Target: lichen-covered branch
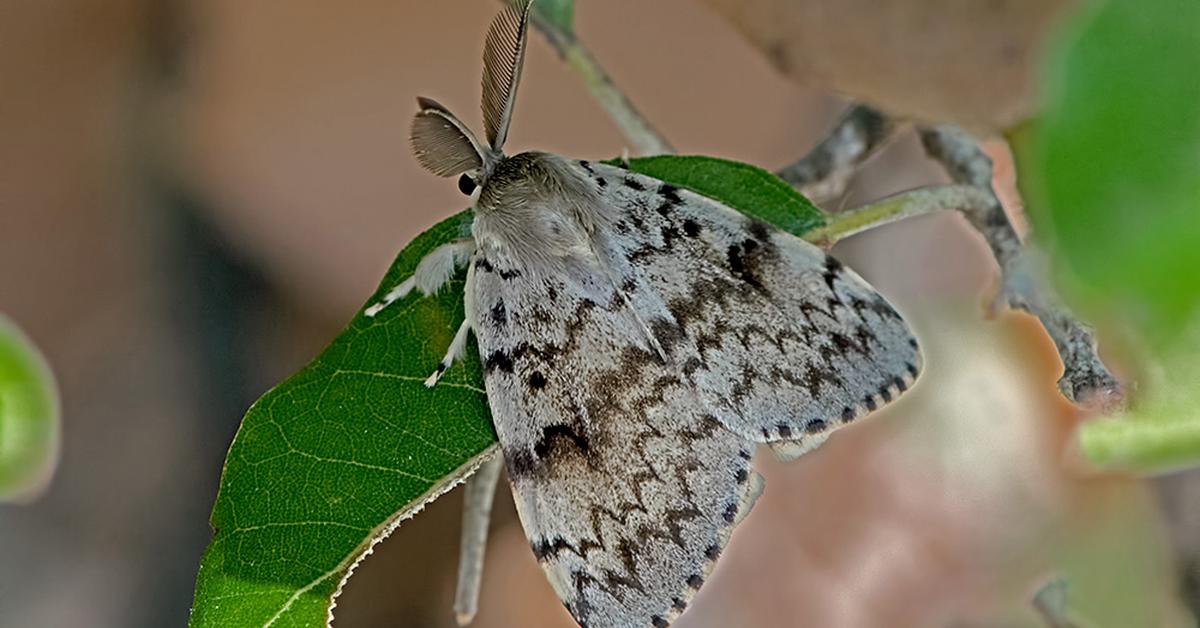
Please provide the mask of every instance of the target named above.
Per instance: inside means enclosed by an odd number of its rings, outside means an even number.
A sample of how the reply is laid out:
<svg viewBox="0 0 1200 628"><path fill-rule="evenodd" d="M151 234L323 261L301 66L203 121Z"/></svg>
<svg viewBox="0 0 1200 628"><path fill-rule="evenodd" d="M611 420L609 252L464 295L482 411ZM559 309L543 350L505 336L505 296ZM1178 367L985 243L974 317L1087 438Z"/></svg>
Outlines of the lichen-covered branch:
<svg viewBox="0 0 1200 628"><path fill-rule="evenodd" d="M824 140L796 162L779 170L776 174L807 197L818 200L833 199L843 194L856 168L879 150L892 135L896 125L892 120L873 108L863 105L855 105L849 109Z"/></svg>
<svg viewBox="0 0 1200 628"><path fill-rule="evenodd" d="M955 127L943 126L920 129L920 138L927 154L942 165L955 182L974 186L987 192L992 199L987 207L964 212L964 216L983 236L1003 271L1020 256L1022 244L1019 236L1009 219L998 197L994 194L992 186L992 161L967 134Z"/></svg>
<svg viewBox="0 0 1200 628"><path fill-rule="evenodd" d="M628 141L633 152L640 155L674 154L674 148L640 113L616 86L608 75L586 48L581 45L574 33L565 31L535 14L532 22L568 65L576 71L593 97L606 111Z"/></svg>
<svg viewBox="0 0 1200 628"><path fill-rule="evenodd" d="M1061 391L1069 399L1084 406L1112 412L1120 408L1125 402L1124 388L1099 359L1092 330L1078 320L1063 306L1042 279L1043 273L1035 267L1033 255L1022 244L999 199L992 189L992 162L971 137L956 127L943 126L920 129L920 135L927 154L942 164L955 182L976 186L992 197L985 208L963 208L965 217L983 236L998 263L1002 278L1001 290L997 298L999 304L1028 311L1039 319L1054 342L1064 365L1064 372L1058 383Z"/></svg>

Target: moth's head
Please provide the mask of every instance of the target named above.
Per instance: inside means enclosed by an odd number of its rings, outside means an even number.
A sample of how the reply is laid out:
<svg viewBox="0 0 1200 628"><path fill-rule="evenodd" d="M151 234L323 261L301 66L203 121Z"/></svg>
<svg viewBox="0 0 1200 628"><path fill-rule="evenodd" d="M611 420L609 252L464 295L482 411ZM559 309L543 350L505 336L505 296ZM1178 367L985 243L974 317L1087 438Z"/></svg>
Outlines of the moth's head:
<svg viewBox="0 0 1200 628"><path fill-rule="evenodd" d="M487 143L480 142L468 126L446 108L432 99L418 98L419 110L412 124L411 141L415 156L424 167L440 177L458 177L458 189L475 200L504 157L502 147L506 140L524 59L532 0L513 0L492 22L485 42L482 87L482 107Z"/></svg>

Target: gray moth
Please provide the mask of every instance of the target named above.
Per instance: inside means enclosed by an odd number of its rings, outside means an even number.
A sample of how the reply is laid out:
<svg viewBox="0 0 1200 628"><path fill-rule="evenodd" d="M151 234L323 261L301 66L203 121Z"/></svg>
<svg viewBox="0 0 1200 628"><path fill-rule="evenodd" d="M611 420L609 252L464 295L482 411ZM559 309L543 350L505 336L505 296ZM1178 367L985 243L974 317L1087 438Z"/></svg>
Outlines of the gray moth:
<svg viewBox="0 0 1200 628"><path fill-rule="evenodd" d="M922 365L917 341L895 308L861 278L818 248L706 197L621 168L538 152L502 154L523 65L532 0L507 7L493 22L485 42L482 104L486 144L444 106L422 97L412 128L414 153L421 164L439 176L459 177L459 188L471 198L474 218L470 236L433 250L407 279L364 312L371 317L414 290L432 295L466 264L465 319L427 385L431 386L465 349L469 333L475 335L485 370L486 393L519 516L536 558L565 606L581 627L666 626L683 612L714 566L735 525L745 516L764 485L750 464L758 444L788 460L818 446L832 431L894 400L912 385ZM480 504L466 519L458 614L465 623L473 613L491 489L500 465L496 461L468 485L468 504Z"/></svg>

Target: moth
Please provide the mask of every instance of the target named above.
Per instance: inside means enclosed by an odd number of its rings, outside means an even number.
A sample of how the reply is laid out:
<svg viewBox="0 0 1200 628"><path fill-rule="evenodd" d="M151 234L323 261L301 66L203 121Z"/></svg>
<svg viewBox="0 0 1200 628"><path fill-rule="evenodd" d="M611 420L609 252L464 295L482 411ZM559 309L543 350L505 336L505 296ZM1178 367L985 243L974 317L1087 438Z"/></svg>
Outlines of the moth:
<svg viewBox="0 0 1200 628"><path fill-rule="evenodd" d="M866 282L820 249L699 194L613 166L538 152L503 154L525 55L532 0L503 9L491 26L485 42L482 102L486 144L443 105L421 97L410 135L417 160L436 175L458 178L459 189L469 196L474 217L470 236L437 248L421 261L413 274L364 313L372 317L413 290L432 295L466 264L465 319L427 385L433 386L475 335L485 372L486 393L519 516L536 558L568 611L582 627L666 626L684 611L764 485L750 463L759 444L790 460L819 445L833 431L892 401L913 384L922 364L917 342L898 312ZM459 618L469 620L474 600L469 600Z"/></svg>

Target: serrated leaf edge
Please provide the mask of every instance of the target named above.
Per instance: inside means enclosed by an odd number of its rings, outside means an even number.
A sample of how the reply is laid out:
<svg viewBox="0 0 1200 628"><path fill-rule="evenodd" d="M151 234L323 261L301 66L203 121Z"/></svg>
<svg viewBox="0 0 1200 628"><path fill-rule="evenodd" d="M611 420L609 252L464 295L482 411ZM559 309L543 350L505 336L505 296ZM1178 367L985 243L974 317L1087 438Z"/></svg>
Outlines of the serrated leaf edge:
<svg viewBox="0 0 1200 628"><path fill-rule="evenodd" d="M493 458L499 452L499 443L493 444L432 486L423 494L411 502L403 509L394 514L373 530L367 540L331 569L295 591L272 617L263 624L263 628L269 628L289 611L293 604L305 594L332 576L344 571L336 589L330 598L327 610L326 627L332 628L337 600L356 568L374 551L374 547L389 536L405 521L410 519L423 510L425 506L464 482L485 462Z"/></svg>
<svg viewBox="0 0 1200 628"><path fill-rule="evenodd" d="M374 547L385 539L405 521L417 515L427 505L459 485L478 470L481 465L495 457L500 448L498 441L493 444L461 466L412 502L403 510L399 511L375 529L360 551L353 552L335 568L304 588L308 590L339 570L346 570L331 598L327 612L326 627L332 628L337 599L358 566L374 551ZM299 590L288 602L288 606L304 592ZM280 614L285 610L281 609Z"/></svg>

